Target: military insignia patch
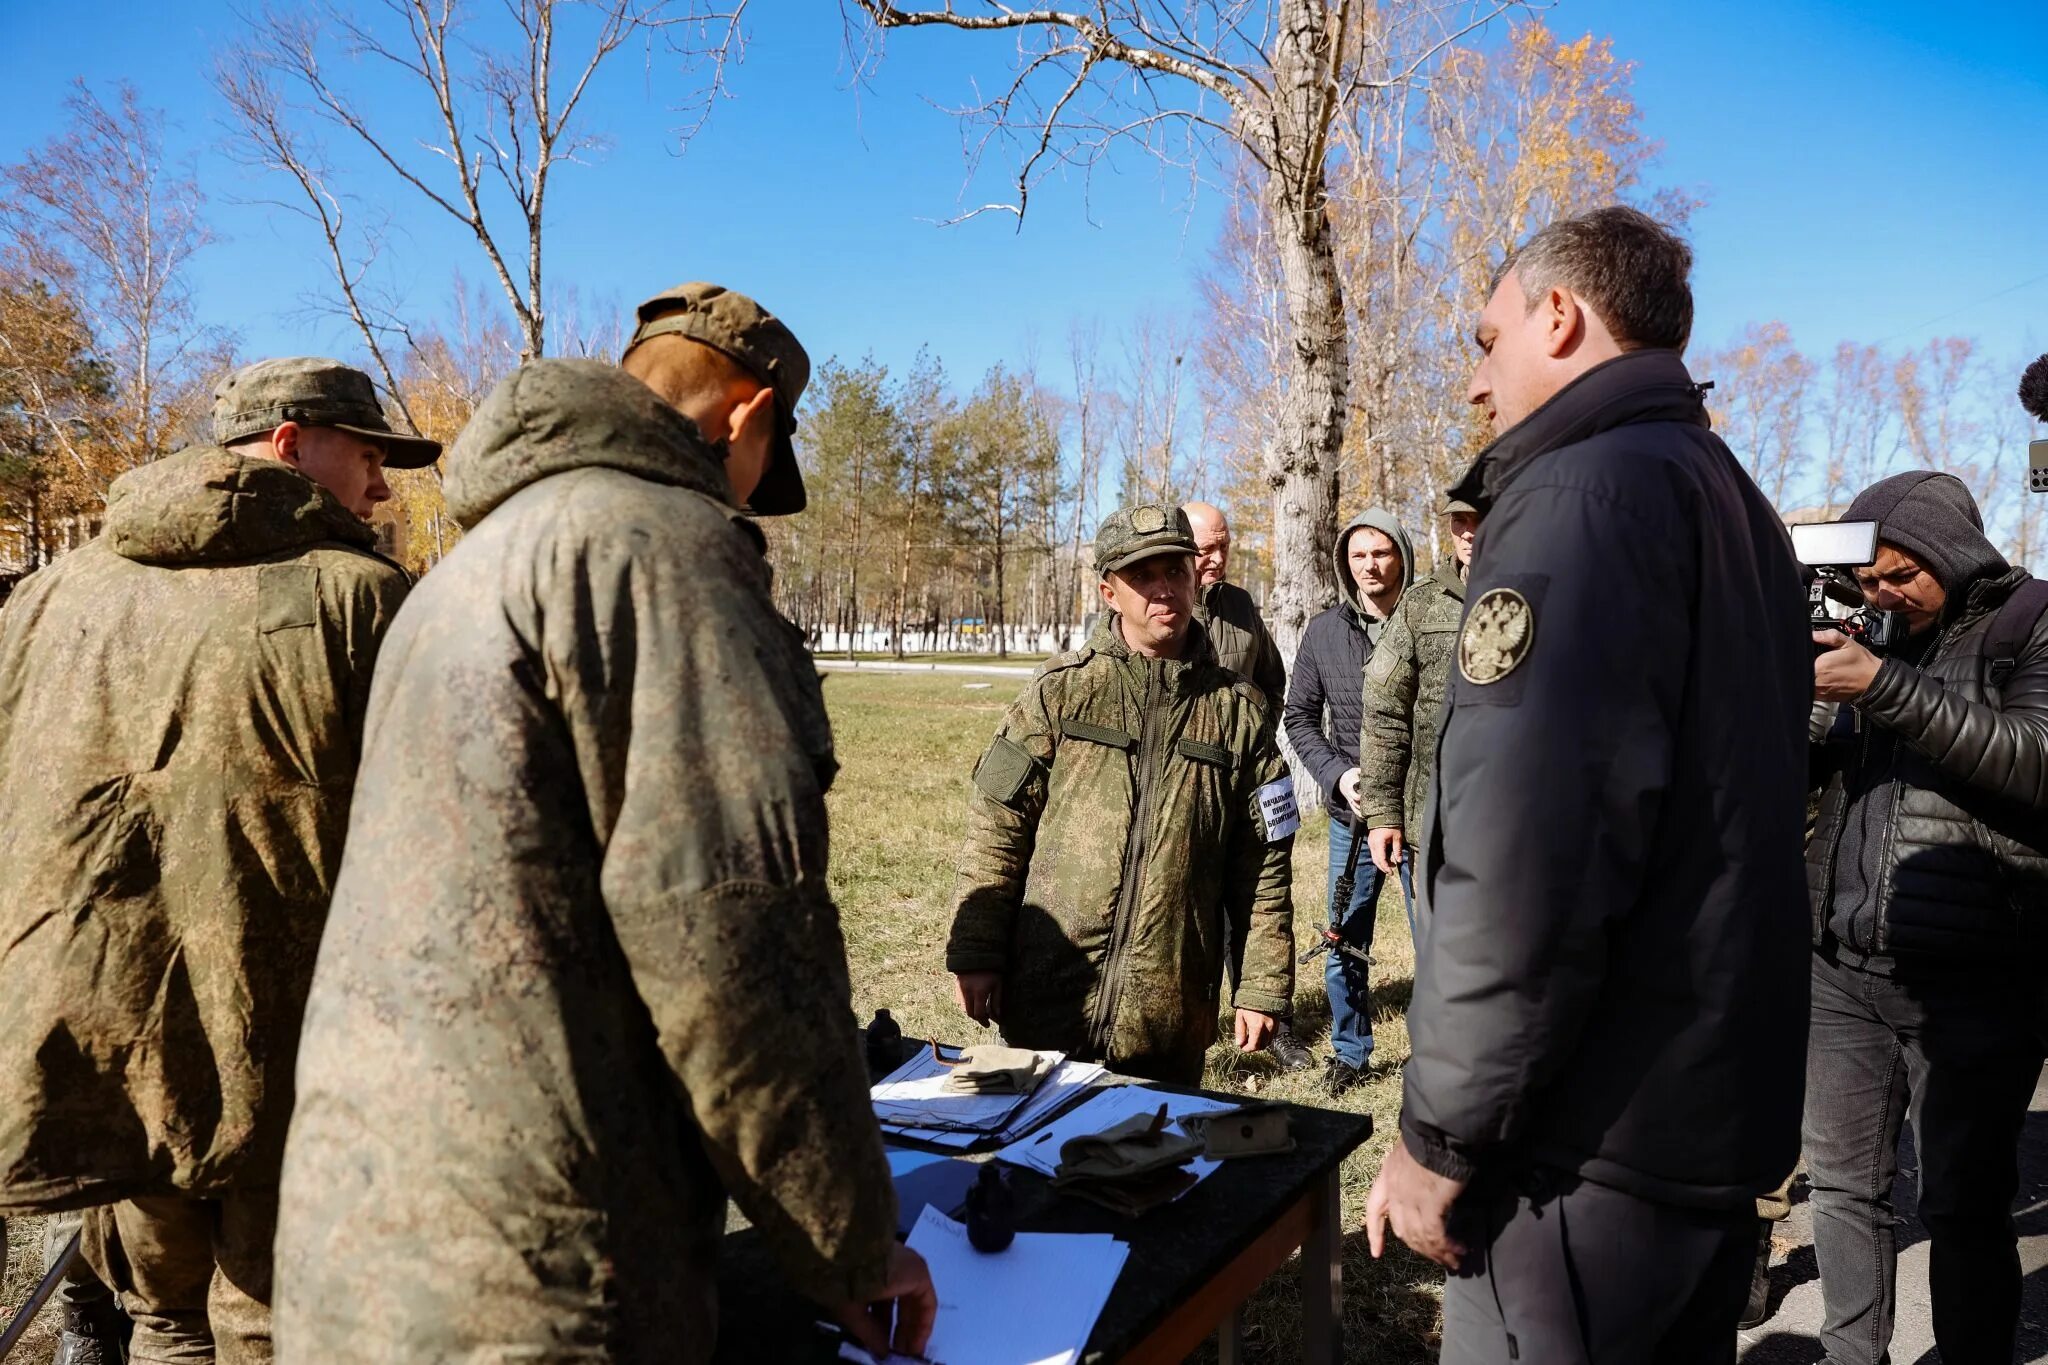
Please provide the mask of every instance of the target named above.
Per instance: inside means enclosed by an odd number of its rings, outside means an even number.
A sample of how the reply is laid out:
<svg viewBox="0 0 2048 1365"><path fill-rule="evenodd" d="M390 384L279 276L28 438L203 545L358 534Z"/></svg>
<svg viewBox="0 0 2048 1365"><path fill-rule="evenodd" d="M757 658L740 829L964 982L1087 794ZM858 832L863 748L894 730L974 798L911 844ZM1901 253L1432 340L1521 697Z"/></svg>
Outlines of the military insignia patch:
<svg viewBox="0 0 2048 1365"><path fill-rule="evenodd" d="M1153 505L1144 505L1135 509L1131 516L1131 523L1134 530L1141 534L1149 534L1159 532L1166 527L1166 518L1163 509Z"/></svg>
<svg viewBox="0 0 2048 1365"><path fill-rule="evenodd" d="M1524 595L1512 589L1496 588L1485 592L1473 605L1466 618L1459 644L1458 657L1460 671L1466 680L1479 686L1494 683L1507 676L1528 656L1533 642L1534 624L1533 611Z"/></svg>

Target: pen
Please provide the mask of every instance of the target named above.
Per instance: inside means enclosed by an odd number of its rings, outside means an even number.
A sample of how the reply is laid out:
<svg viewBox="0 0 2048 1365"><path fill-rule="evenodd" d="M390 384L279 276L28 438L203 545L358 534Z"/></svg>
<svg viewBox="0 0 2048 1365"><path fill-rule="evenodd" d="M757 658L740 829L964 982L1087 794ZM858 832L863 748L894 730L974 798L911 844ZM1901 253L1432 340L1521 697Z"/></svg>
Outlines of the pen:
<svg viewBox="0 0 2048 1365"><path fill-rule="evenodd" d="M878 1365L877 1359L844 1327L836 1323L820 1320L813 1323L816 1330L854 1348L873 1365ZM911 1365L942 1365L942 1363L925 1356L892 1348L887 1357L891 1360L911 1362Z"/></svg>

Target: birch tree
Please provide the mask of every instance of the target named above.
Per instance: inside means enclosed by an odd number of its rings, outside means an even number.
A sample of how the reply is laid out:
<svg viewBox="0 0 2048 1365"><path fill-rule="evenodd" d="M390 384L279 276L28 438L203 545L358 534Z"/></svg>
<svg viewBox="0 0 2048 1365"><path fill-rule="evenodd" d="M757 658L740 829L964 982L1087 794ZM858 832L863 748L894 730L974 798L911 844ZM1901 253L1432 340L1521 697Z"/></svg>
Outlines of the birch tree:
<svg viewBox="0 0 2048 1365"><path fill-rule="evenodd" d="M237 155L280 185L276 203L301 216L319 236L340 311L358 331L388 392L397 390L397 362L410 338L409 322L379 285L376 270L386 240L385 221L363 204L402 201L444 220L473 242L516 327L521 362L543 355L549 337L546 226L557 171L601 154L605 140L580 115L604 68L623 52L659 53L676 64L690 87L673 136L684 142L701 126L740 47L745 0L508 0L488 10L450 0L377 0L373 3L261 11L216 63L215 83L230 109ZM365 99L353 84L364 66L394 75L406 99Z"/></svg>
<svg viewBox="0 0 2048 1365"><path fill-rule="evenodd" d="M162 112L145 107L133 87L124 83L106 101L80 81L65 102L69 124L56 137L0 171L0 235L15 274L44 283L71 301L94 338L94 354L105 370L110 402L89 422L46 423L43 435L100 494L118 473L155 459L183 440L199 435L210 406L211 382L230 361L232 336L197 321L188 272L192 258L215 240L201 215L206 201L190 169L169 156Z"/></svg>
<svg viewBox="0 0 2048 1365"><path fill-rule="evenodd" d="M1330 553L1336 530L1337 463L1346 415L1348 325L1329 216L1327 171L1332 121L1362 91L1402 86L1424 75L1445 48L1513 5L1511 0L1442 4L1404 0L1368 47L1352 39L1373 7L1360 0L1100 0L1071 10L986 0L926 7L887 0L841 0L853 43L874 39L860 55L862 70L871 73L888 30L930 27L1006 36L1016 44L1012 80L997 93L956 112L981 131L972 158L1000 149L1015 156L1014 199L967 210L1024 216L1034 187L1061 168L1089 169L1127 145L1196 175L1240 150L1263 171L1261 209L1278 259L1285 307L1288 364L1281 413L1261 474L1270 498L1275 587L1267 605L1274 635L1290 659L1309 617L1334 597Z"/></svg>

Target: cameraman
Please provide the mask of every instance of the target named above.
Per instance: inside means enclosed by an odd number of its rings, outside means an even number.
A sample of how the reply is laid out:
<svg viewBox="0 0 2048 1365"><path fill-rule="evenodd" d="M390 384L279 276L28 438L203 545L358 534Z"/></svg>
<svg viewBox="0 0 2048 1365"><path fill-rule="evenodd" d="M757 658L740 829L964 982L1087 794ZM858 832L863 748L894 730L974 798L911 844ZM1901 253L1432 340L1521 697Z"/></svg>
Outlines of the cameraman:
<svg viewBox="0 0 2048 1365"><path fill-rule="evenodd" d="M1983 534L1980 512L1961 481L1923 470L1885 478L1855 498L1845 519L1880 523L1877 561L1856 573L1868 607L1905 614L1909 638L1882 658L1838 631L1816 631L1815 698L1836 713L1813 757L1821 801L1807 859L1815 944L1804 1133L1825 1312L1822 1340L1834 1365L1878 1365L1892 1336L1896 1266L1892 1196L1900 1123L1910 1117L1921 1168L1920 1214L1931 1239L1930 1278L1935 1339L1946 1365L2013 1360L2022 1278L2010 1209L2017 1189L2017 1143L2044 1057L2030 1015L2028 923L2048 911L2042 813L2048 806L2048 590L2008 564Z"/></svg>

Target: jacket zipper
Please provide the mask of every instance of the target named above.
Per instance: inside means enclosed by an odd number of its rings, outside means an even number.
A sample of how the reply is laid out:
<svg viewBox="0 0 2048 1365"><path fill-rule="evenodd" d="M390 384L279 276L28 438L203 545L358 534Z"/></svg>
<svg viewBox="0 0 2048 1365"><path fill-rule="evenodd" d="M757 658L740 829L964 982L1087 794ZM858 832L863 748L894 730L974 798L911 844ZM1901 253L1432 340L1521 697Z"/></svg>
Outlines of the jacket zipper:
<svg viewBox="0 0 2048 1365"><path fill-rule="evenodd" d="M1149 661L1144 665L1147 677L1138 761L1138 802L1133 827L1127 839L1121 891L1113 915L1110 943L1094 1021L1093 1042L1097 1055L1106 1060L1121 990L1121 965L1142 884L1158 777L1157 766L1158 733L1162 723L1162 708L1157 695L1164 664Z"/></svg>

